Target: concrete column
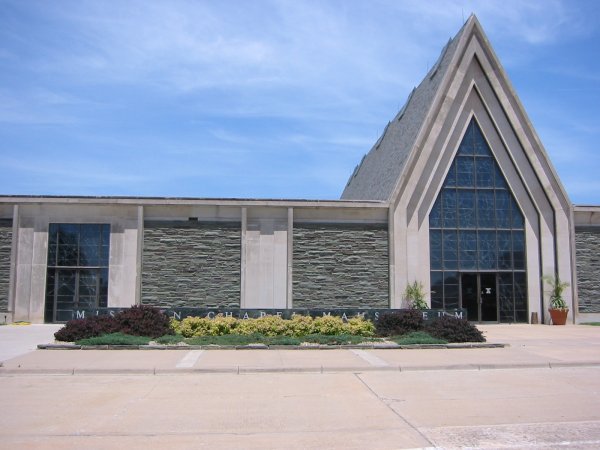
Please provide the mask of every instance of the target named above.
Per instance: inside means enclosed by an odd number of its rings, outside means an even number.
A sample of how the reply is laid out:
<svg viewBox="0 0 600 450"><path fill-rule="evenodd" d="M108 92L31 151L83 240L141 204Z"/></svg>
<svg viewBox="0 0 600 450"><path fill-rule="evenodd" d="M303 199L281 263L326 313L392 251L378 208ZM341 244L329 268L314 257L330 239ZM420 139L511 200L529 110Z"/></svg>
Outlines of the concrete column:
<svg viewBox="0 0 600 450"><path fill-rule="evenodd" d="M388 247L389 269L389 295L388 304L391 309L395 303L395 276L396 278L395 269L395 230L394 209L390 206L388 210Z"/></svg>
<svg viewBox="0 0 600 450"><path fill-rule="evenodd" d="M19 248L18 244L19 236L19 205L13 205L12 235L10 264L8 310L11 314L10 322L13 320L12 316L14 315L16 289L17 257Z"/></svg>
<svg viewBox="0 0 600 450"><path fill-rule="evenodd" d="M140 205L137 208L137 244L136 267L136 284L135 303L139 305L142 303L142 273L143 253L143 249L144 219L144 207Z"/></svg>
<svg viewBox="0 0 600 450"><path fill-rule="evenodd" d="M287 227L287 276L286 278L287 286L286 307L289 309L293 308L293 229L294 211L292 207L288 208Z"/></svg>
<svg viewBox="0 0 600 450"><path fill-rule="evenodd" d="M246 299L245 301L246 293L246 256L247 244L246 240L247 228L247 208L242 206L241 211L241 249L240 286L240 308L246 308Z"/></svg>

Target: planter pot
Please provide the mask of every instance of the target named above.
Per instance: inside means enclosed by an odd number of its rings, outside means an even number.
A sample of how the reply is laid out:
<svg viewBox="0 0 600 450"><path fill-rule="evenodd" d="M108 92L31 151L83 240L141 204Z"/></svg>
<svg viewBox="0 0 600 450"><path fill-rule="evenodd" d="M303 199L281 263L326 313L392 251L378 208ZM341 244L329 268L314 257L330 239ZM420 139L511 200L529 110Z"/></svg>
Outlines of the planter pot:
<svg viewBox="0 0 600 450"><path fill-rule="evenodd" d="M567 309L551 309L547 310L549 311L553 325L565 325L566 323L567 318L569 310Z"/></svg>

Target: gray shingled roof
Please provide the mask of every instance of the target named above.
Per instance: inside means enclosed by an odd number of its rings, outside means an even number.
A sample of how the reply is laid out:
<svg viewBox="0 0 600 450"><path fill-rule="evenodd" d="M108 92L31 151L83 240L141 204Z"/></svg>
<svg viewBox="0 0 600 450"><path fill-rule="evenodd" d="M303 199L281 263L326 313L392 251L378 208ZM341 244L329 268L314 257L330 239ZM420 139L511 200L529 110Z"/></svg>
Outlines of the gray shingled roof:
<svg viewBox="0 0 600 450"><path fill-rule="evenodd" d="M382 135L354 171L349 180L340 198L346 200L388 200L390 197L414 146L420 129L425 120L434 100L435 95L440 85L457 49L462 32L466 29L466 22L456 36L447 43L438 60L417 88L413 89L405 104L393 120L389 122Z"/></svg>

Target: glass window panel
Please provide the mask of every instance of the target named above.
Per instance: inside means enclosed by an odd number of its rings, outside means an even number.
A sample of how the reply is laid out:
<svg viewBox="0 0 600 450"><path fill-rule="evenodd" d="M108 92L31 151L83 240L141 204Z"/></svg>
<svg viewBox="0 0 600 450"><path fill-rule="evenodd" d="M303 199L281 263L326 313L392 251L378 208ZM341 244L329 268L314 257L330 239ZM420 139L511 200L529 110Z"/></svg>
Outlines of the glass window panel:
<svg viewBox="0 0 600 450"><path fill-rule="evenodd" d="M456 164L457 163L453 162L446 177L443 187L455 187L456 185Z"/></svg>
<svg viewBox="0 0 600 450"><path fill-rule="evenodd" d="M477 269L477 231L459 231L459 265L460 269Z"/></svg>
<svg viewBox="0 0 600 450"><path fill-rule="evenodd" d="M494 177L493 179L494 172L493 161L491 158L483 157L477 157L475 160L477 187L494 187Z"/></svg>
<svg viewBox="0 0 600 450"><path fill-rule="evenodd" d="M443 309L443 272L432 271L430 277L431 275L431 307L434 309Z"/></svg>
<svg viewBox="0 0 600 450"><path fill-rule="evenodd" d="M496 162L495 164L494 162L494 169L495 173L494 178L494 183L496 188L506 189L508 187L503 174L500 169Z"/></svg>
<svg viewBox="0 0 600 450"><path fill-rule="evenodd" d="M511 228L511 210L510 212L511 205L511 201L509 192L505 190L497 190L495 193L496 217L497 228Z"/></svg>
<svg viewBox="0 0 600 450"><path fill-rule="evenodd" d="M464 135L462 140L457 154L461 156L464 155L473 155L473 138L474 124L472 120L467 129Z"/></svg>
<svg viewBox="0 0 600 450"><path fill-rule="evenodd" d="M527 291L526 272L514 272L514 295L515 309L520 310L527 310Z"/></svg>
<svg viewBox="0 0 600 450"><path fill-rule="evenodd" d="M498 269L512 269L512 248L511 231L498 231L497 235L498 247Z"/></svg>
<svg viewBox="0 0 600 450"><path fill-rule="evenodd" d="M102 245L107 246L109 246L110 242L110 225L108 224L103 224L102 227L101 231L102 235Z"/></svg>
<svg viewBox="0 0 600 450"><path fill-rule="evenodd" d="M525 252L524 231L513 231L512 235L513 241L513 259L514 269L518 270L521 269L525 269Z"/></svg>
<svg viewBox="0 0 600 450"><path fill-rule="evenodd" d="M80 250L79 259L79 266L96 266L100 265L100 260L99 253L100 247L96 246L81 246L79 250Z"/></svg>
<svg viewBox="0 0 600 450"><path fill-rule="evenodd" d="M458 187L474 187L474 171L475 167L473 158L469 157L456 157L457 173L457 179L456 183Z"/></svg>
<svg viewBox="0 0 600 450"><path fill-rule="evenodd" d="M459 227L464 228L476 228L476 212L475 191L468 189L462 189L457 191L457 195Z"/></svg>
<svg viewBox="0 0 600 450"><path fill-rule="evenodd" d="M442 269L442 230L430 230L430 262L432 270L436 270Z"/></svg>
<svg viewBox="0 0 600 450"><path fill-rule="evenodd" d="M514 199L511 199L511 207L512 223L512 227L515 228L523 228L524 226L524 219L522 214L519 208Z"/></svg>
<svg viewBox="0 0 600 450"><path fill-rule="evenodd" d="M59 245L78 245L79 239L79 225L75 224L59 224L58 231L58 241Z"/></svg>
<svg viewBox="0 0 600 450"><path fill-rule="evenodd" d="M473 133L474 151L475 155L492 156L490 149L482 133L480 128L476 122L473 122Z"/></svg>
<svg viewBox="0 0 600 450"><path fill-rule="evenodd" d="M78 266L78 249L77 245L60 245L58 248L57 258L56 262L57 266Z"/></svg>
<svg viewBox="0 0 600 450"><path fill-rule="evenodd" d="M444 285L446 286L450 285L454 285L458 286L459 282L459 277L458 272L451 271L447 271L445 272L444 273Z"/></svg>
<svg viewBox="0 0 600 450"><path fill-rule="evenodd" d="M497 268L496 235L496 231L479 231L479 268L486 270L495 269Z"/></svg>
<svg viewBox="0 0 600 450"><path fill-rule="evenodd" d="M430 213L429 218L429 222L430 228L441 228L442 224L442 217L441 196L439 195Z"/></svg>
<svg viewBox="0 0 600 450"><path fill-rule="evenodd" d="M443 189L443 226L452 228L457 226L457 198L456 190L452 189Z"/></svg>
<svg viewBox="0 0 600 450"><path fill-rule="evenodd" d="M101 230L101 225L95 224L87 224L81 225L80 238L80 245L84 246L93 247L98 247L101 243L101 239L102 235Z"/></svg>
<svg viewBox="0 0 600 450"><path fill-rule="evenodd" d="M452 230L448 230L443 232L443 247L444 269L458 269L457 232Z"/></svg>
<svg viewBox="0 0 600 450"><path fill-rule="evenodd" d="M494 196L494 192L490 190L478 190L477 193L477 206L478 226L481 228L495 228L495 213Z"/></svg>
<svg viewBox="0 0 600 450"><path fill-rule="evenodd" d="M80 295L78 300L77 307L81 309L91 309L96 307L96 297L94 296Z"/></svg>

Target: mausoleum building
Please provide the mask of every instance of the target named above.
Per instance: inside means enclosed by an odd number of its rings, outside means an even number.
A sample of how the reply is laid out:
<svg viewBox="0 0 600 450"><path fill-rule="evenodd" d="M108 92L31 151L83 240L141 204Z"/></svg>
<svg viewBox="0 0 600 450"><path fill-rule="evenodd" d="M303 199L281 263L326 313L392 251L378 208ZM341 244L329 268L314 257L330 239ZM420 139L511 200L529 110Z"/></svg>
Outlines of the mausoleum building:
<svg viewBox="0 0 600 450"><path fill-rule="evenodd" d="M396 309L407 307L403 295L407 285L416 281L422 283L432 309L466 309L469 320L485 322L529 322L533 316L548 324L548 299L542 277L549 274L569 283L565 296L574 322L600 320L600 206L573 206L515 91L475 16L471 16L456 36L447 43L438 60L351 175L340 200L288 200L102 197L0 196L0 321L62 322L71 319L75 310L126 307L140 303L164 308L255 309Z"/></svg>

